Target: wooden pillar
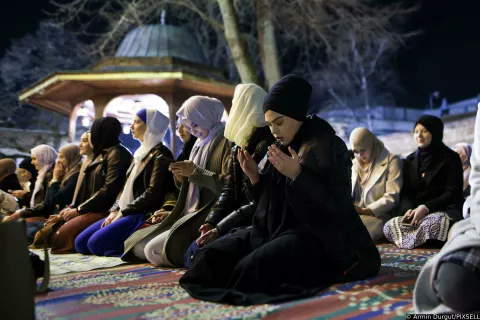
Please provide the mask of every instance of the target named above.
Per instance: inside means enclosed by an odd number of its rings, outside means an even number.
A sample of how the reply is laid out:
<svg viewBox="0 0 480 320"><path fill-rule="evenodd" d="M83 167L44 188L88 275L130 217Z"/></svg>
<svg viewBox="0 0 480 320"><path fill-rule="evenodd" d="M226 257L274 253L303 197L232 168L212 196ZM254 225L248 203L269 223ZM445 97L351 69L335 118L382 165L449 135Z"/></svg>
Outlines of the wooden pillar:
<svg viewBox="0 0 480 320"><path fill-rule="evenodd" d="M95 115L95 119L97 119L103 117L104 115L105 108L107 105L114 97L113 95L97 95L90 98L92 101L94 105Z"/></svg>

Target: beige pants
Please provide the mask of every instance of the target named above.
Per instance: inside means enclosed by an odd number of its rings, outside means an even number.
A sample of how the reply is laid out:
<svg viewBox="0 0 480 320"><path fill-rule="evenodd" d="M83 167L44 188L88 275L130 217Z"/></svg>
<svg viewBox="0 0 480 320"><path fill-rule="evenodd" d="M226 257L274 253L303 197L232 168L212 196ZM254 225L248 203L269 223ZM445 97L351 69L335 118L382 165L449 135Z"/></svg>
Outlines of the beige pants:
<svg viewBox="0 0 480 320"><path fill-rule="evenodd" d="M382 220L373 216L362 215L360 216L362 221L366 227L371 237L375 242L380 240L384 238L383 228L385 224L386 223Z"/></svg>

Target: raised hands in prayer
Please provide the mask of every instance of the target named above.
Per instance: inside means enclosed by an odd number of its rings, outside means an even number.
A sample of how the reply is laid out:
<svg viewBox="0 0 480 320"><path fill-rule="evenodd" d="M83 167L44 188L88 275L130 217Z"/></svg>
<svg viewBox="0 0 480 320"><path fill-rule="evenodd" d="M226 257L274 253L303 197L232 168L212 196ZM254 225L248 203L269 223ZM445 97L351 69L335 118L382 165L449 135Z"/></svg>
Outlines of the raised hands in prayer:
<svg viewBox="0 0 480 320"><path fill-rule="evenodd" d="M240 149L238 153L237 158L241 167L243 171L250 180L252 185L256 184L260 178L257 164L253 158L248 152L248 151Z"/></svg>
<svg viewBox="0 0 480 320"><path fill-rule="evenodd" d="M277 146L273 145L268 148L267 152L269 159L270 163L282 174L287 177L293 180L300 174L301 170L300 160L296 152L290 147L288 147L289 153L290 151L291 156L287 155L280 150Z"/></svg>

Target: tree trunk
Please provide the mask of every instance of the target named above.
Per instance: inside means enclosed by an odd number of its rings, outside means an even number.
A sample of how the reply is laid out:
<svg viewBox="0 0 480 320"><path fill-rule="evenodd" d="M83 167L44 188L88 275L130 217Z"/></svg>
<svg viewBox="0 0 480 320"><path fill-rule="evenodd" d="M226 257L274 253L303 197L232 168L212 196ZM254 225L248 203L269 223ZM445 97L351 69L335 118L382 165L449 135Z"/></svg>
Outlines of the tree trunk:
<svg viewBox="0 0 480 320"><path fill-rule="evenodd" d="M256 1L257 28L258 30L260 56L265 77L267 87L270 88L281 78L282 74L280 66L276 41L275 34L275 27L271 17L271 12L265 0Z"/></svg>
<svg viewBox="0 0 480 320"><path fill-rule="evenodd" d="M249 53L246 45L242 38L239 28L237 15L233 4L233 0L217 0L220 8L224 26L225 37L229 46L231 53L233 59L238 72L243 83L253 83L258 84L258 79L253 61Z"/></svg>
<svg viewBox="0 0 480 320"><path fill-rule="evenodd" d="M367 125L369 130L371 131L373 130L372 126L371 111L369 99L368 89L368 85L367 80L365 76L362 76L362 88L364 95L365 110L367 119Z"/></svg>

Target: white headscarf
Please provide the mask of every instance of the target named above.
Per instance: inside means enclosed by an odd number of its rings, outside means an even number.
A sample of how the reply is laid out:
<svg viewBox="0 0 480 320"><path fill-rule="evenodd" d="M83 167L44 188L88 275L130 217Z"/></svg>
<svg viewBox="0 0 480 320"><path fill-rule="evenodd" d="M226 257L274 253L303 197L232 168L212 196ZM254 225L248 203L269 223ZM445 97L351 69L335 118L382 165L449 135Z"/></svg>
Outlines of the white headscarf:
<svg viewBox="0 0 480 320"><path fill-rule="evenodd" d="M224 107L222 103L217 99L203 96L193 96L184 102L184 103L177 113L180 123L184 117L202 128L209 129L209 135L201 141L197 139L190 154L189 160L199 167L206 168L207 161L215 146L213 142L218 135L223 135L225 126L221 121L223 115ZM196 210L199 202L200 189L195 183L190 183L187 198L187 202L184 211L189 213Z"/></svg>
<svg viewBox="0 0 480 320"><path fill-rule="evenodd" d="M57 157L57 152L51 147L47 145L43 144L31 149L31 155L35 157L39 165L40 169L37 176L34 189L31 198L30 205L32 208L35 204L35 197L37 193L41 190L43 186L43 182L46 174L53 166Z"/></svg>
<svg viewBox="0 0 480 320"><path fill-rule="evenodd" d="M233 98L232 106L225 129L224 136L230 141L244 149L249 139L255 128L264 127L267 125L262 107L264 99L267 94L262 88L254 84L240 84L236 87Z"/></svg>
<svg viewBox="0 0 480 320"><path fill-rule="evenodd" d="M121 211L134 200L133 187L134 181L141 172L137 172L142 161L154 147L161 143L169 126L169 119L154 107L148 107L147 110L146 124L147 128L145 133L144 140L141 145L134 154L133 160L134 162L134 166L125 184L125 186L119 200L119 205Z"/></svg>

